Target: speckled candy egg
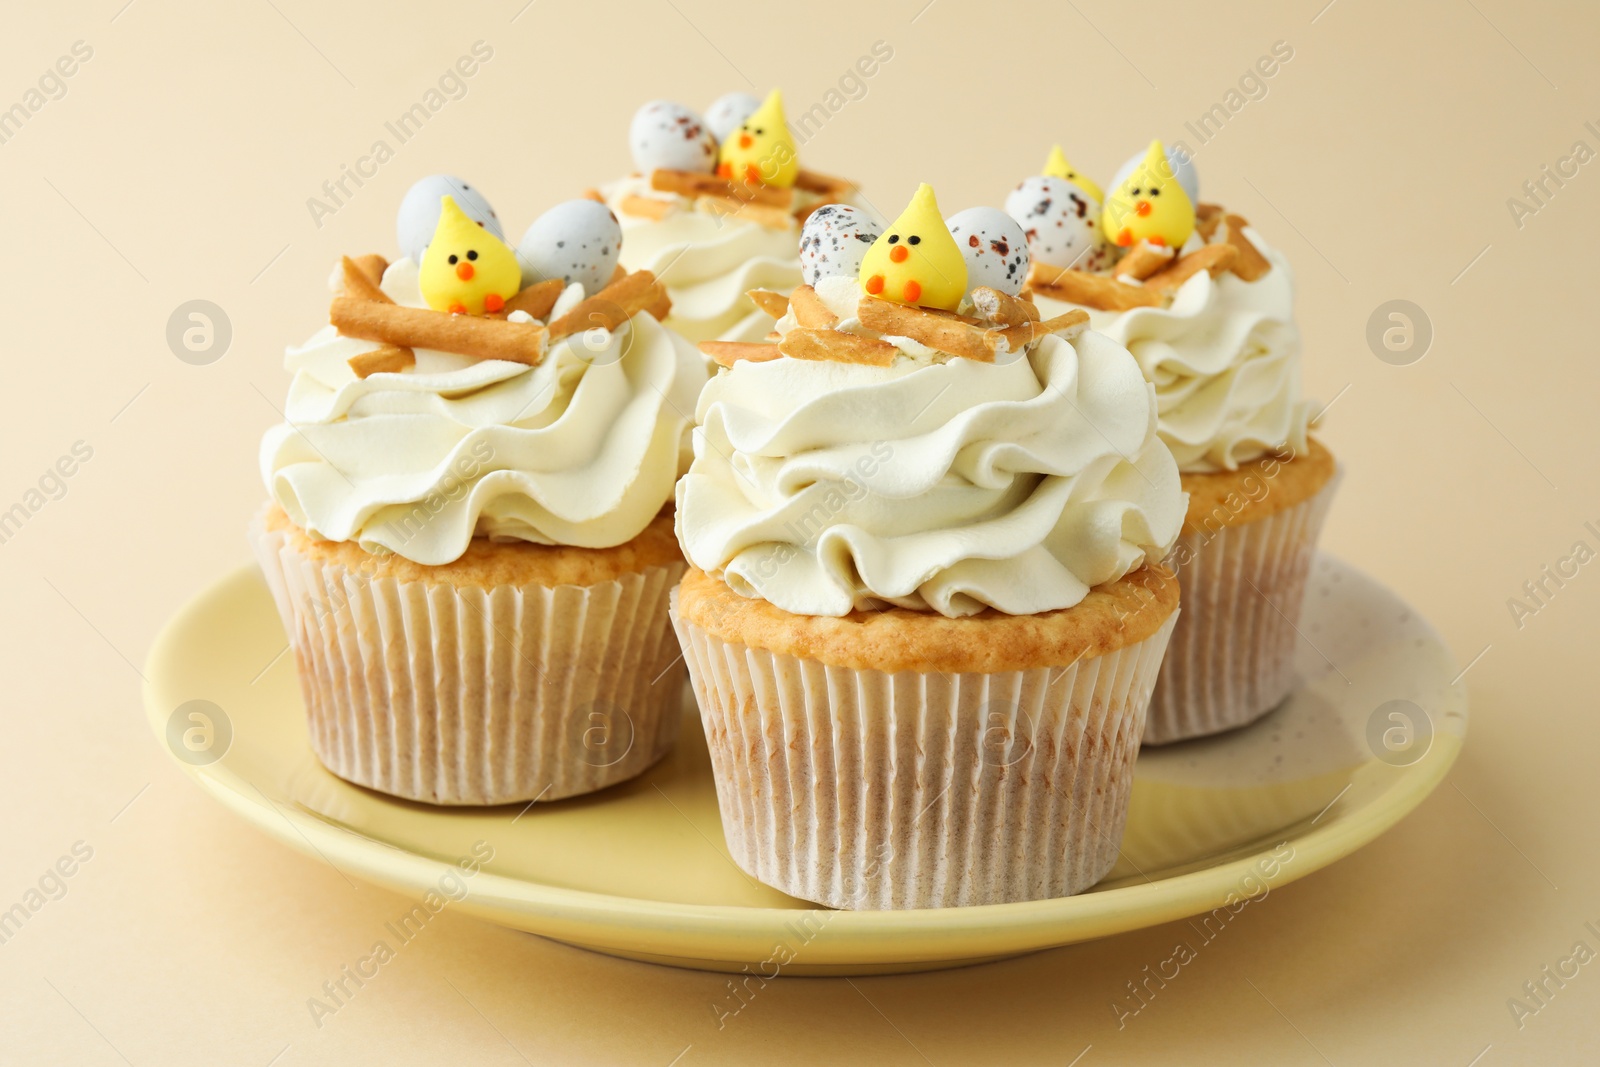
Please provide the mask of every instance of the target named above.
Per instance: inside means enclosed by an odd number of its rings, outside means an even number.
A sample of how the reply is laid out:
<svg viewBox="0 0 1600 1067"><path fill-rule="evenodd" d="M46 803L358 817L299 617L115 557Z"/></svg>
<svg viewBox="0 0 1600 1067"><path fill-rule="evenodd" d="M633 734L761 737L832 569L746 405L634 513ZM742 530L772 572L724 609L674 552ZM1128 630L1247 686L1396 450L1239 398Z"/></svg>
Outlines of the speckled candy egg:
<svg viewBox="0 0 1600 1067"><path fill-rule="evenodd" d="M703 172L714 170L720 144L700 116L686 107L669 101L660 100L645 104L636 112L630 126L629 143L636 170L647 175L658 169Z"/></svg>
<svg viewBox="0 0 1600 1067"><path fill-rule="evenodd" d="M1026 283L1031 258L1023 227L1006 212L990 207L975 207L961 211L945 221L965 259L968 275L968 291L980 287L988 287L1016 296Z"/></svg>
<svg viewBox="0 0 1600 1067"><path fill-rule="evenodd" d="M587 294L593 294L608 283L617 265L622 242L622 231L616 218L605 204L586 199L576 199L556 205L539 217L527 230L516 250L523 267L523 282L525 286L550 278L561 278L566 283L581 282Z"/></svg>
<svg viewBox="0 0 1600 1067"><path fill-rule="evenodd" d="M431 175L416 182L403 197L397 216L397 241L399 249L415 263L420 264L422 256L438 225L441 211L441 198L449 194L465 214L484 227L498 239L504 241L504 231L495 211L481 192L460 179L449 175Z"/></svg>
<svg viewBox="0 0 1600 1067"><path fill-rule="evenodd" d="M843 204L826 204L810 214L802 230L799 255L805 284L814 286L820 278L834 276L856 276L867 251L882 233L881 227L863 210Z"/></svg>
<svg viewBox="0 0 1600 1067"><path fill-rule="evenodd" d="M1193 205L1199 205L1199 190L1198 175L1191 158L1185 153L1172 146L1166 146L1165 151L1169 164L1173 167L1174 177L1185 191ZM1117 171L1111 181L1105 188L1108 192L1120 188L1123 183L1142 162L1145 157L1145 152L1141 151L1123 164Z"/></svg>
<svg viewBox="0 0 1600 1067"><path fill-rule="evenodd" d="M1022 226L1033 260L1048 265L1089 271L1099 269L1106 261L1106 251L1099 227L1101 205L1085 191L1065 179L1041 176L1025 179L1006 199L1005 212Z"/></svg>
<svg viewBox="0 0 1600 1067"><path fill-rule="evenodd" d="M727 138L730 133L741 125L760 105L760 99L750 94L741 92L730 92L720 97L707 108L704 116L707 125L719 143Z"/></svg>

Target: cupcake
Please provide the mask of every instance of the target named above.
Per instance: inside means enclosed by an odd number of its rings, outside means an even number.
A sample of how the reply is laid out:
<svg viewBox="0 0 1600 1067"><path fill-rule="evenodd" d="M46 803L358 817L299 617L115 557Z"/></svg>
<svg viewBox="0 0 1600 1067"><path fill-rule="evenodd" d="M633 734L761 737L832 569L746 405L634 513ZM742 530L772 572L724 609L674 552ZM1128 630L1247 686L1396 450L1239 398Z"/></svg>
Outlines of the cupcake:
<svg viewBox="0 0 1600 1067"><path fill-rule="evenodd" d="M1300 338L1293 316L1293 279L1287 262L1243 217L1200 201L1192 160L1157 143L1118 172L1104 206L1090 196L1085 222L1062 228L1038 195L1039 179L1028 179L1008 198L1007 209L1027 230L1032 254L1031 285L1043 313L1087 308L1092 326L1126 346L1157 390L1160 435L1179 465L1190 502L1182 535L1171 559L1182 585L1184 608L1151 703L1144 740L1151 745L1207 735L1248 724L1275 708L1292 690L1296 628L1317 540L1339 478L1332 454L1307 434L1308 406L1301 398Z"/></svg>
<svg viewBox="0 0 1600 1067"><path fill-rule="evenodd" d="M638 774L665 755L677 736L681 679L667 613L667 595L686 567L672 532L671 490L687 455L688 416L706 376L700 354L656 320L667 298L648 272L627 274L616 267L617 224L599 204L553 208L565 247L544 247L537 222L521 247L567 272L524 285L524 266L499 236L499 220L475 189L443 176L420 181L400 213L401 258L345 258L335 273L331 323L285 356L292 379L282 423L266 432L259 457L270 501L251 526L251 539L279 608L297 664L313 750L326 767L346 780L409 800L451 805L547 800L587 793Z"/></svg>
<svg viewBox="0 0 1600 1067"><path fill-rule="evenodd" d="M931 189L921 187L908 210L870 243L858 270L795 289L771 343L703 342L702 349L724 366L701 394L692 466L677 489L677 532L691 565L671 609L705 727L728 849L744 871L787 894L838 908L878 909L990 904L1074 894L1096 883L1115 863L1147 701L1176 615L1178 583L1159 563L1177 537L1185 510L1175 462L1156 434L1155 394L1124 347L1084 328L1083 311L1048 319L1017 294L1027 271L1025 241L1014 221L992 208L940 218Z"/></svg>
<svg viewBox="0 0 1600 1067"><path fill-rule="evenodd" d="M636 173L594 192L616 213L627 236L623 262L631 270L651 270L666 286L673 305L666 324L694 342L711 339L754 341L766 337L774 317L750 303L745 294L754 288L786 294L803 281L799 250L800 227L813 211L826 204L853 202L851 183L804 169L783 111L780 93L774 89L763 102L742 92L724 95L702 115L671 101L653 101L640 108L631 122L629 142Z"/></svg>

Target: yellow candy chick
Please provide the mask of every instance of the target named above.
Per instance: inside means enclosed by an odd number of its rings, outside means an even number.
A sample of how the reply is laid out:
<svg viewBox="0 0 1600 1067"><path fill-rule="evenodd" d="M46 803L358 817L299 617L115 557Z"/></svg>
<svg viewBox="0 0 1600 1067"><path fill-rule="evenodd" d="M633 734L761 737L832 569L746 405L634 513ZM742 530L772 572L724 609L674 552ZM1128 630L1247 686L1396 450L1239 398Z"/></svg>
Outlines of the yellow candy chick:
<svg viewBox="0 0 1600 1067"><path fill-rule="evenodd" d="M1117 245L1126 248L1143 241L1176 249L1181 248L1193 231L1195 223L1195 208L1181 184L1176 180L1162 144L1159 140L1152 142L1144 159L1106 201L1102 219L1102 232Z"/></svg>
<svg viewBox="0 0 1600 1067"><path fill-rule="evenodd" d="M450 195L441 196L441 211L439 221L419 267L419 288L430 308L455 314L481 315L500 311L521 286L521 267L511 249L462 211Z"/></svg>
<svg viewBox="0 0 1600 1067"><path fill-rule="evenodd" d="M866 251L859 273L859 282L865 293L895 302L954 311L967 290L966 262L938 207L932 187L922 183L904 211Z"/></svg>
<svg viewBox="0 0 1600 1067"><path fill-rule="evenodd" d="M773 89L759 107L737 128L721 144L717 174L726 179L786 188L794 185L799 171L798 152L787 126L779 90Z"/></svg>
<svg viewBox="0 0 1600 1067"><path fill-rule="evenodd" d="M1065 157L1060 146L1055 144L1051 151L1042 172L1042 176L1062 178L1070 182L1093 197L1096 202L1103 202L1104 196L1100 187L1093 181L1076 170Z"/></svg>

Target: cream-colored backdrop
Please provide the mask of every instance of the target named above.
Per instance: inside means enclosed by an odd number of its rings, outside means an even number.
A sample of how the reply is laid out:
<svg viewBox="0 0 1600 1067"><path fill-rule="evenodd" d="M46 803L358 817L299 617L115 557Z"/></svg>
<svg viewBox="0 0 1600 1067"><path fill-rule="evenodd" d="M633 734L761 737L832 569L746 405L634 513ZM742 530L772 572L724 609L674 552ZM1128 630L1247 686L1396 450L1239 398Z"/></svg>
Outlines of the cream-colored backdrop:
<svg viewBox="0 0 1600 1067"><path fill-rule="evenodd" d="M5 345L0 511L21 500L77 441L93 453L0 549L6 732L0 748L0 906L11 904L78 840L94 849L55 899L0 950L0 1060L9 1063L243 1064L514 1062L682 1064L864 1059L879 1063L1582 1063L1600 1058L1600 965L1585 968L1519 1028L1505 1002L1584 940L1600 914L1595 707L1600 561L1586 566L1519 627L1506 602L1581 540L1600 548L1594 402L1600 374L1593 338L1600 163L1561 164L1580 140L1600 150L1599 17L1591 4L1531 5L1502 0L985 3L915 0L763 6L696 0L337 5L306 0L95 0L7 7L0 43L0 106L41 104L0 149ZM627 168L626 125L637 104L661 95L701 107L722 92L782 85L794 114L816 101L841 105L803 150L810 166L861 178L874 203L895 209L920 179L935 183L947 207L996 202L1060 140L1078 165L1102 177L1155 133L1190 142L1208 195L1247 215L1296 262L1309 393L1334 402L1325 435L1350 471L1324 543L1391 585L1440 625L1470 674L1470 743L1449 782L1390 834L1338 866L1275 892L1122 1031L1108 1002L1182 933L1162 927L1007 963L914 978L779 981L720 1031L709 1008L726 978L619 961L447 915L355 1002L317 1029L304 1004L339 963L361 954L398 901L249 831L180 775L144 725L137 673L155 630L193 591L246 558L242 527L261 496L254 449L286 387L280 349L323 321L327 272L337 253L390 248L397 198L417 175L452 170L486 188L515 234L546 205ZM306 203L359 158L479 40L493 58L319 227ZM199 298L225 309L232 345L209 366L180 362L165 337L173 309ZM1375 308L1412 300L1432 324L1431 349L1409 366L1380 361L1366 338ZM1293 53L1204 146L1185 131L1279 43ZM1518 220L1506 203L1548 164L1570 174ZM93 54L40 98L26 94L78 41ZM859 84L847 75L880 40L893 56Z"/></svg>

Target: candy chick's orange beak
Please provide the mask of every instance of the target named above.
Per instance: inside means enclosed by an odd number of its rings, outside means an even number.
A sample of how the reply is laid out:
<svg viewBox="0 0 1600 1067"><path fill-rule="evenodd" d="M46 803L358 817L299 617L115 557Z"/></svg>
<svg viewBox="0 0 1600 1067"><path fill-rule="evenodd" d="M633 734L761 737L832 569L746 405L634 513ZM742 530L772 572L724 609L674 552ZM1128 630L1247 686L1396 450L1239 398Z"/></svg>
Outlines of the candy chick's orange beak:
<svg viewBox="0 0 1600 1067"><path fill-rule="evenodd" d="M457 264L455 271L458 278L463 281L469 281L475 276L475 267L469 262L464 261Z"/></svg>
<svg viewBox="0 0 1600 1067"><path fill-rule="evenodd" d="M905 261L909 255L908 249L904 245L891 248L889 255L892 262L899 263Z"/></svg>
<svg viewBox="0 0 1600 1067"><path fill-rule="evenodd" d="M739 141L740 148L749 149L754 143L753 138L747 134L741 134Z"/></svg>
<svg viewBox="0 0 1600 1067"><path fill-rule="evenodd" d="M1140 200L1136 206L1136 214L1140 217L1147 217L1153 211L1153 205L1147 200Z"/></svg>

